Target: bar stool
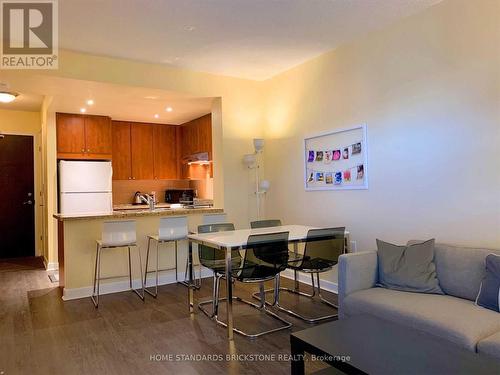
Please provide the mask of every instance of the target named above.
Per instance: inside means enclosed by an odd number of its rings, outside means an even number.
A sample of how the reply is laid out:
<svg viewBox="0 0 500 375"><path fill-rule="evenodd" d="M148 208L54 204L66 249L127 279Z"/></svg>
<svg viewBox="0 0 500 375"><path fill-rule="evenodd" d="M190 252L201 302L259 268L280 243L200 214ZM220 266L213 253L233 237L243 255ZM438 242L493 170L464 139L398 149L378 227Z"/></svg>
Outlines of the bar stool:
<svg viewBox="0 0 500 375"><path fill-rule="evenodd" d="M136 241L136 223L133 219L127 221L112 221L103 223L101 240L96 240L96 256L94 277L93 290L91 298L96 308L98 308L100 291L100 280L115 278L117 277L111 277L101 278L101 252L103 249L120 248L128 248L129 280L130 290L134 292L144 301L144 285L142 281L142 265L140 251ZM131 247L136 247L138 256L141 274L142 295L138 290L134 289L132 284Z"/></svg>
<svg viewBox="0 0 500 375"><path fill-rule="evenodd" d="M145 292L156 298L158 293L158 287L159 271L175 270L175 278L178 283L178 241L187 239L188 229L188 221L186 216L181 217L164 217L160 219L158 235L152 235L148 236L148 243L146 257L146 265L143 282L146 286L146 281L148 273L155 272L155 293L151 292L148 288L145 288ZM162 244L171 243L174 242L175 258L175 268L159 269L159 246ZM156 269L148 272L149 262L149 257L151 244L152 240L156 242ZM200 279L201 277L201 266L200 268ZM180 282L185 286L185 282Z"/></svg>

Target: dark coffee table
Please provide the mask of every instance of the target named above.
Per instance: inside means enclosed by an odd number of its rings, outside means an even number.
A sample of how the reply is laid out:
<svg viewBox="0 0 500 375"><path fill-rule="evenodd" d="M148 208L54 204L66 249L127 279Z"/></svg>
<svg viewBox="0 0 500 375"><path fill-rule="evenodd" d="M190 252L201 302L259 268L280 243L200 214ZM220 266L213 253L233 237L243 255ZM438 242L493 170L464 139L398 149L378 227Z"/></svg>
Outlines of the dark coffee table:
<svg viewBox="0 0 500 375"><path fill-rule="evenodd" d="M446 340L430 334L395 323L369 316L359 316L323 324L315 327L291 334L292 374L304 374L304 365L303 354L307 352L337 369L348 374L431 374L475 374L500 374L500 360L466 350Z"/></svg>

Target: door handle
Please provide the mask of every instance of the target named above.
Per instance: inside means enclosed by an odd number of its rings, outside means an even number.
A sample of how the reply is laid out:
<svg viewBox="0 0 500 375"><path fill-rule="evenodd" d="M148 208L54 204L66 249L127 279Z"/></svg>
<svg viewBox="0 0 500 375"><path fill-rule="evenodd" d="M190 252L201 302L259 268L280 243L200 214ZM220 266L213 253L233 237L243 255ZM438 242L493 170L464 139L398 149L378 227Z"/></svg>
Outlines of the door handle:
<svg viewBox="0 0 500 375"><path fill-rule="evenodd" d="M28 200L28 201L23 202L23 205L32 205L33 203L33 201L32 200Z"/></svg>

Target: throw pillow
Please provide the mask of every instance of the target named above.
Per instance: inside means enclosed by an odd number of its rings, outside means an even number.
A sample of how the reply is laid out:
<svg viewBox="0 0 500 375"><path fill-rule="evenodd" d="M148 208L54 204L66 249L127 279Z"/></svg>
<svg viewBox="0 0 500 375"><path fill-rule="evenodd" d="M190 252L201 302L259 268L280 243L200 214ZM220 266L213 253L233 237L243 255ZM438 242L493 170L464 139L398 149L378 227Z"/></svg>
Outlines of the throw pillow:
<svg viewBox="0 0 500 375"><path fill-rule="evenodd" d="M400 246L388 243L377 239L378 255L378 285L390 289L412 292L435 294L444 294L438 282L434 260L434 239L406 246Z"/></svg>
<svg viewBox="0 0 500 375"><path fill-rule="evenodd" d="M485 308L499 312L500 310L499 304L500 294L500 256L493 254L489 254L486 258L486 274L480 286L480 289L476 300L476 304Z"/></svg>

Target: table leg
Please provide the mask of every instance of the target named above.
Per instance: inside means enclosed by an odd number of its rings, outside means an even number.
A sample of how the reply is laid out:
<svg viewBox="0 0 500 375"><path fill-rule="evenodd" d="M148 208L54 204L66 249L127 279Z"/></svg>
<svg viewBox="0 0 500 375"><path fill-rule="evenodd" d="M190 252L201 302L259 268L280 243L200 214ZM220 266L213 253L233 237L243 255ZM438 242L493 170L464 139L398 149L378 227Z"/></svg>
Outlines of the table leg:
<svg viewBox="0 0 500 375"><path fill-rule="evenodd" d="M194 314L194 304L193 271L193 263L192 242L188 240L188 280L189 278L188 287L189 312Z"/></svg>
<svg viewBox="0 0 500 375"><path fill-rule="evenodd" d="M226 278L227 300L226 299L227 307L227 319L228 339L233 341L233 323L232 288L232 276L231 272L232 268L232 251L230 248L226 248L225 266L226 270Z"/></svg>
<svg viewBox="0 0 500 375"><path fill-rule="evenodd" d="M304 357L305 353L302 347L298 341L292 336L290 337L291 351L292 358L291 363L291 375L305 375L305 368Z"/></svg>

